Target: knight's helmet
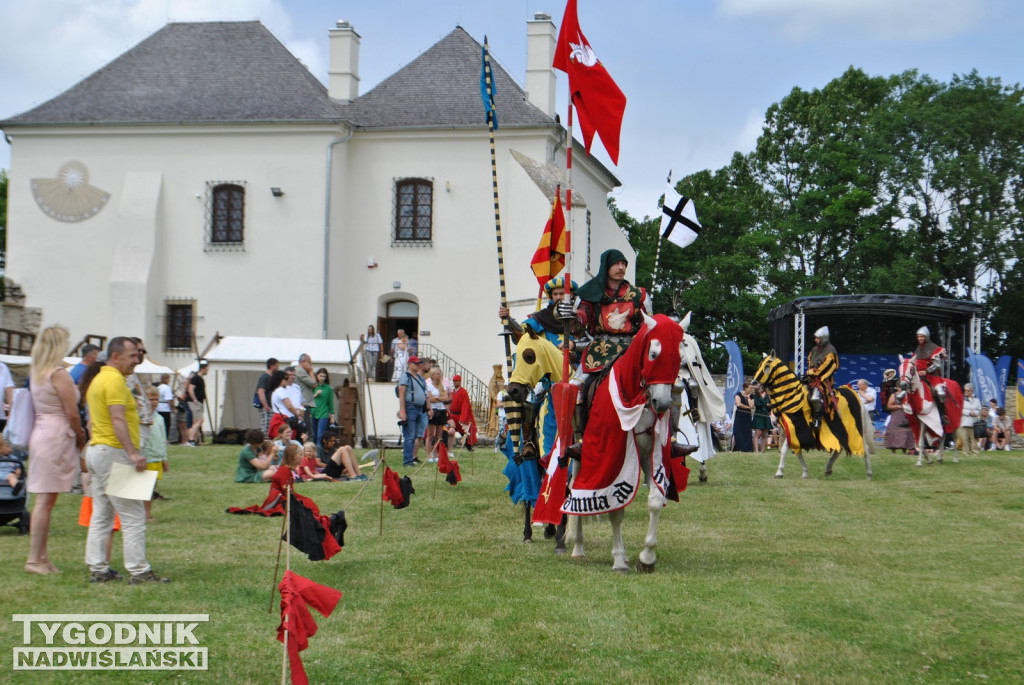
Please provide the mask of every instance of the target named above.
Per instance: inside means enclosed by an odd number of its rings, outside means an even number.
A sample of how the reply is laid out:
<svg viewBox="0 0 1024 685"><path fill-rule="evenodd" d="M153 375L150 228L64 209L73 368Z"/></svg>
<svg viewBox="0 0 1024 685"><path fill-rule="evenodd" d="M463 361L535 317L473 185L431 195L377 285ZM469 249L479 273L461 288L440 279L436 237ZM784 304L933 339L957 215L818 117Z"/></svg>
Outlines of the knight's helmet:
<svg viewBox="0 0 1024 685"><path fill-rule="evenodd" d="M930 339L931 335L929 328L927 326L923 326L918 329L915 335L923 335Z"/></svg>
<svg viewBox="0 0 1024 685"><path fill-rule="evenodd" d="M821 344L825 344L829 342L830 332L828 326L824 326L814 331L814 336L820 339Z"/></svg>

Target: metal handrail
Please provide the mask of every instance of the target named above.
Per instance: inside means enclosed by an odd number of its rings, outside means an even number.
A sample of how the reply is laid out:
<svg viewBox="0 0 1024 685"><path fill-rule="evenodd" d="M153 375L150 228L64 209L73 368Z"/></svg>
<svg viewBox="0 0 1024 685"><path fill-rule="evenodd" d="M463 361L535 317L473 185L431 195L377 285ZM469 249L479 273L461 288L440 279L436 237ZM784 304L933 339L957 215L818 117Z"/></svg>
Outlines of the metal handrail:
<svg viewBox="0 0 1024 685"><path fill-rule="evenodd" d="M445 377L450 378L457 374L462 375L462 387L467 390L478 426L478 430L487 423L490 406L490 400L488 392L488 384L474 374L447 354L433 345L420 343L418 347L418 356L435 359Z"/></svg>

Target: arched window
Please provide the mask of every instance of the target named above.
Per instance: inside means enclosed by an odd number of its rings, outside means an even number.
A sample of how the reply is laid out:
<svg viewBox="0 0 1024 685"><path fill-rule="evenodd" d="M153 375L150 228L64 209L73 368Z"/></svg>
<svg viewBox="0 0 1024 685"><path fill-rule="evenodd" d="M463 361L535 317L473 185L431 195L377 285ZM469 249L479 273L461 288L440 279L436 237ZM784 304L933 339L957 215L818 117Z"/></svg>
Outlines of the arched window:
<svg viewBox="0 0 1024 685"><path fill-rule="evenodd" d="M432 181L420 178L396 179L395 188L395 215L393 244L420 245L430 245L432 238Z"/></svg>
<svg viewBox="0 0 1024 685"><path fill-rule="evenodd" d="M217 183L208 183L208 219L207 248L241 248L244 244L245 188L240 182L221 182Z"/></svg>

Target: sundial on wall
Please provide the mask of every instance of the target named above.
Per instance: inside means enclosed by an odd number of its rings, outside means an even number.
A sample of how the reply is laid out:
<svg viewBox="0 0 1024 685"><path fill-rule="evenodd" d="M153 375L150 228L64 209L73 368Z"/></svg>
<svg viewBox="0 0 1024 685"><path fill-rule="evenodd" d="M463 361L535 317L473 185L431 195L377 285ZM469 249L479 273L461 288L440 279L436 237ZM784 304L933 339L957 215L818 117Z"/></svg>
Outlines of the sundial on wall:
<svg viewBox="0 0 1024 685"><path fill-rule="evenodd" d="M110 194L88 183L89 175L87 167L76 159L67 162L60 167L55 178L41 178L31 179L31 186L34 199L42 211L55 220L72 223L87 220L101 211L109 199Z"/></svg>

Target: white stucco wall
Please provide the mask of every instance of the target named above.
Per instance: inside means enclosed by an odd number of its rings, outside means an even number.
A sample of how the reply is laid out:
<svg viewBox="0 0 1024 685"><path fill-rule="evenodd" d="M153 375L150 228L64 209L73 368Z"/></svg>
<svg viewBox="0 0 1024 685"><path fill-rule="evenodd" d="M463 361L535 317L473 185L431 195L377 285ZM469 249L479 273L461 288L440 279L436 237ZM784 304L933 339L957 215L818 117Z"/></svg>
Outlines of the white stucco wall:
<svg viewBox="0 0 1024 685"><path fill-rule="evenodd" d="M14 131L8 239L8 275L23 286L27 306L42 307L44 325L59 321L70 328L75 341L88 333L141 335L154 357L174 365L191 355L163 352L166 298L196 299L198 347L203 350L215 334L270 337L320 338L322 330L326 158L328 142L348 133L333 126L228 126ZM499 294L489 146L485 130L468 131L356 131L352 139L333 147L328 332L330 338L357 338L393 298L418 302L420 328L431 332L420 340L447 353L486 382L493 364L504 360L497 309ZM556 139L552 129L507 129L496 134L499 193L508 301L534 300L538 287L529 265L550 210L549 200L510 153L512 149L543 162ZM90 183L112 194L101 213L81 223L60 223L43 214L32 198L29 179L53 177L62 164L74 158L89 167ZM245 182L245 251L204 252L207 182ZM407 176L433 179L433 240L429 247L393 247L394 182ZM591 211L591 262L595 269L600 252L611 247L633 254L606 207L609 178L577 156L573 181ZM586 281L586 209L575 209L573 278ZM135 255L131 264L113 264L114 254ZM520 319L533 309L526 305L513 311ZM284 197L272 197L270 187L281 187ZM564 166L564 149L556 161Z"/></svg>
<svg viewBox="0 0 1024 685"><path fill-rule="evenodd" d="M493 364L505 360L497 309L500 300L489 146L486 131L358 132L348 145L347 199L337 211L343 237L338 242L338 270L342 274L332 289L331 337L349 335L354 339L384 312L385 303L393 299L412 299L420 304L419 327L431 333L419 341L444 351L486 382ZM506 287L508 301L536 298L538 285L529 265L550 211L549 200L510 154L511 148L543 162L555 138L552 130L506 130L496 133L496 154ZM423 177L433 181L433 238L431 246L391 246L395 179ZM610 188L601 188L584 161L573 179L591 204L593 245L597 253L614 246L631 255L628 243L613 221L604 201ZM579 275L585 263L585 209L576 211L576 268ZM533 310L528 307L515 310L520 317ZM378 266L371 269L367 265L371 257Z"/></svg>
<svg viewBox="0 0 1024 685"><path fill-rule="evenodd" d="M216 332L257 336L320 337L326 143L340 133L331 127L272 127L148 128L60 131L14 131L9 212L8 275L24 287L27 305L44 308L44 325L59 321L70 328L75 339L87 333L141 335L154 351L163 349L164 298L194 298L197 302L197 336L201 350ZM148 272L148 310L144 316L116 316L111 310L111 301L124 302L109 290L118 231L132 230L132 220L149 216L156 223L152 263ZM61 223L43 214L32 197L29 179L53 177L63 163L74 158L89 167L90 183L112 194L109 203L98 215L79 223ZM245 187L245 251L203 252L208 181L242 181ZM159 195L135 193L141 175L161 177ZM112 331L113 326L144 319L144 330ZM284 197L272 197L270 187L281 187ZM157 203L156 207L131 206L132 202ZM139 267L134 265L132 278L138 278ZM139 225L139 231L155 229Z"/></svg>

